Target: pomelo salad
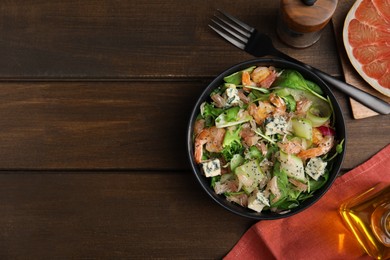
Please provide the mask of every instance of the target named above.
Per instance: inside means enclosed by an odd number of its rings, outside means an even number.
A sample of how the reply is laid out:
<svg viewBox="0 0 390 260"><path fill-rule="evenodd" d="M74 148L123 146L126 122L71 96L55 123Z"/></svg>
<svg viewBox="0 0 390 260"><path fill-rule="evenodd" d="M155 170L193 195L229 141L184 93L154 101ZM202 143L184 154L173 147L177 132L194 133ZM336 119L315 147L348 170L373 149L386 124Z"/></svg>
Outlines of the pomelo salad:
<svg viewBox="0 0 390 260"><path fill-rule="evenodd" d="M337 130L334 126L334 115L331 103L317 84L304 78L298 71L261 66L253 66L234 73L224 78L224 82L210 94L210 99L201 104L199 114L194 124L194 158L203 173L210 181L210 185L217 195L225 196L227 200L257 212L270 211L282 214L300 205L301 202L310 197L327 182L334 158L343 150L343 140L337 140Z"/></svg>

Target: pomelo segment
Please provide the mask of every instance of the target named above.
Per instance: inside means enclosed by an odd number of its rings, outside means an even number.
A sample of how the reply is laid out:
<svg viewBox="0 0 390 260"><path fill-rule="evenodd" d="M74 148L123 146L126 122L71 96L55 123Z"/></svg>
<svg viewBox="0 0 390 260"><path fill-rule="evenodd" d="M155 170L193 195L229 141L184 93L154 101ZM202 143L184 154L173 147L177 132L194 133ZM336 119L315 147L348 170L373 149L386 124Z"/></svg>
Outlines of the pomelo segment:
<svg viewBox="0 0 390 260"><path fill-rule="evenodd" d="M383 44L390 43L390 32L380 30L376 27L371 26L368 24L360 21L356 19L352 19L349 24L348 35L349 42L352 47L365 46Z"/></svg>
<svg viewBox="0 0 390 260"><path fill-rule="evenodd" d="M372 0L373 4L380 15L385 20L390 23L390 0Z"/></svg>
<svg viewBox="0 0 390 260"><path fill-rule="evenodd" d="M389 64L390 66L389 60L376 60L372 62L363 66L363 71L370 77L375 78L373 79L378 79L388 72L389 70L390 72Z"/></svg>
<svg viewBox="0 0 390 260"><path fill-rule="evenodd" d="M388 89L390 89L390 73L387 73L385 74L378 80L380 85Z"/></svg>
<svg viewBox="0 0 390 260"><path fill-rule="evenodd" d="M357 47L353 49L353 54L356 59L362 64L367 64L372 62L378 59L390 59L390 46L386 45L387 44L383 44L381 45L375 45L363 46Z"/></svg>
<svg viewBox="0 0 390 260"><path fill-rule="evenodd" d="M363 22L368 24L369 25L377 28L381 30L389 31L390 29L390 25L378 12L378 11L371 0L363 0L359 6L356 10L355 15L356 19ZM382 0L380 1L382 4Z"/></svg>

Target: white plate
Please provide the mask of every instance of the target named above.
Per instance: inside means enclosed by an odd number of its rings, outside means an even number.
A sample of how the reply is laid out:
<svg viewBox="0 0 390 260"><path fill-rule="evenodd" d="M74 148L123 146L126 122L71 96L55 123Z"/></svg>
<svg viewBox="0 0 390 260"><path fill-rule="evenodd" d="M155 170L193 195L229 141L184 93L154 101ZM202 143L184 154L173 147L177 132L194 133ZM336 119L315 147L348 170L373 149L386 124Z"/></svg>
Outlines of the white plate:
<svg viewBox="0 0 390 260"><path fill-rule="evenodd" d="M361 4L364 0L357 0L352 7L348 13L345 20L343 30L343 40L344 44L348 57L350 60L353 66L356 70L366 82L370 84L373 88L385 95L390 97L390 89L383 87L378 81L378 80L367 75L364 71L362 65L356 58L353 53L353 49L349 42L348 31L350 23L355 17L355 13L357 9ZM359 20L361 22L365 22L360 20ZM390 45L390 41L388 44Z"/></svg>

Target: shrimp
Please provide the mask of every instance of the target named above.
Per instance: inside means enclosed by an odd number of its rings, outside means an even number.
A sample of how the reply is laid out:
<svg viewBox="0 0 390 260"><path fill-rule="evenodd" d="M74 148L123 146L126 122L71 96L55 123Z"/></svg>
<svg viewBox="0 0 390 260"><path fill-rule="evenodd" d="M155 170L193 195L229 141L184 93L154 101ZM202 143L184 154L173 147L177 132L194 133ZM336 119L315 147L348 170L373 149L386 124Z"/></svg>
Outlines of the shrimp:
<svg viewBox="0 0 390 260"><path fill-rule="evenodd" d="M195 137L197 135L204 129L205 125L205 120L203 119L198 119L200 120L196 120L194 126L194 133Z"/></svg>
<svg viewBox="0 0 390 260"><path fill-rule="evenodd" d="M317 147L312 148L305 150L302 151L297 154L297 156L304 160L310 158L317 157L327 153L330 151L334 144L334 136L325 136L319 143Z"/></svg>
<svg viewBox="0 0 390 260"><path fill-rule="evenodd" d="M319 145L322 141L323 141L324 137L321 132L318 128L313 127L312 130L312 140L313 144Z"/></svg>
<svg viewBox="0 0 390 260"><path fill-rule="evenodd" d="M276 79L277 77L277 73L273 70L271 70L271 73L263 80L259 83L257 85L263 88L268 88L266 89L270 88L273 83Z"/></svg>
<svg viewBox="0 0 390 260"><path fill-rule="evenodd" d="M271 74L271 70L267 67L257 67L250 75L254 83L258 84L264 80Z"/></svg>
<svg viewBox="0 0 390 260"><path fill-rule="evenodd" d="M231 195L226 197L228 201L234 202L244 207L247 207L248 205L248 195L246 194L234 194L236 195Z"/></svg>
<svg viewBox="0 0 390 260"><path fill-rule="evenodd" d="M278 147L285 152L289 154L296 154L300 153L303 149L302 143L297 139L295 139L290 141L284 142L282 142L278 143Z"/></svg>
<svg viewBox="0 0 390 260"><path fill-rule="evenodd" d="M251 89L249 88L244 87L246 86L256 86L256 82L255 84L251 79L251 76L248 71L243 71L242 74L242 84L244 85L243 90L247 92L251 92Z"/></svg>
<svg viewBox="0 0 390 260"><path fill-rule="evenodd" d="M267 187L275 197L272 199L271 203L274 203L278 201L281 197L281 195L282 195L277 183L277 176L275 176L268 182Z"/></svg>
<svg viewBox="0 0 390 260"><path fill-rule="evenodd" d="M223 149L222 144L223 140L226 130L222 128L218 128L214 126L213 126L209 128L205 128L196 136L195 141L195 150L194 154L195 160L197 163L201 163L202 161L203 150L203 146L206 145L205 147L207 151L212 152L219 152Z"/></svg>
<svg viewBox="0 0 390 260"><path fill-rule="evenodd" d="M250 115L254 118L257 124L261 125L266 118L267 118L270 113L274 112L275 108L268 102L264 101L265 102L259 102L259 105L257 106L253 103L251 103L248 107L248 111Z"/></svg>
<svg viewBox="0 0 390 260"><path fill-rule="evenodd" d="M238 90L238 95L240 99L243 103L247 104L251 101L250 100L244 93L243 90L239 89L241 90Z"/></svg>
<svg viewBox="0 0 390 260"><path fill-rule="evenodd" d="M218 94L215 94L211 96L211 98L214 102L216 107L221 108L225 107L226 105L226 101L222 96Z"/></svg>
<svg viewBox="0 0 390 260"><path fill-rule="evenodd" d="M260 138L251 128L250 124L248 123L242 125L242 128L240 132L240 136L243 140L244 144L248 145L246 146L251 146L256 144L259 140Z"/></svg>
<svg viewBox="0 0 390 260"><path fill-rule="evenodd" d="M312 105L312 101L309 100L305 98L306 99L302 99L298 101L297 100L296 107L296 114L301 115L305 115L311 106Z"/></svg>
<svg viewBox="0 0 390 260"><path fill-rule="evenodd" d="M254 83L256 83L257 86L264 88L269 88L275 80L277 76L277 74L274 68L272 67L258 67L251 73L251 77Z"/></svg>
<svg viewBox="0 0 390 260"><path fill-rule="evenodd" d="M278 96L273 93L271 93L269 98L271 102L276 108L273 114L276 115L284 115L286 112L286 104L282 98Z"/></svg>
<svg viewBox="0 0 390 260"><path fill-rule="evenodd" d="M267 145L263 142L259 142L261 143L257 143L256 146L261 152L264 157L267 155L268 151Z"/></svg>
<svg viewBox="0 0 390 260"><path fill-rule="evenodd" d="M238 192L239 190L239 184L237 179L233 179L235 180L228 180L223 183L219 182L219 181L215 183L214 190L217 194L222 194L226 192Z"/></svg>
<svg viewBox="0 0 390 260"><path fill-rule="evenodd" d="M288 181L295 186L295 187L298 191L305 192L308 190L308 185L301 182L297 180L292 178L288 178Z"/></svg>

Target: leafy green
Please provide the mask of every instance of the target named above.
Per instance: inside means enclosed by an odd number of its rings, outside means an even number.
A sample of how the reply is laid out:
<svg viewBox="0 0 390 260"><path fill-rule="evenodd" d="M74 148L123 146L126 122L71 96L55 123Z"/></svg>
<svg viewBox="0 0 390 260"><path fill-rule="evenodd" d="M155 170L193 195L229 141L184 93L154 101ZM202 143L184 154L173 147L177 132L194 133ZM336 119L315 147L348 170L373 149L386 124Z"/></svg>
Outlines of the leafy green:
<svg viewBox="0 0 390 260"><path fill-rule="evenodd" d="M342 153L343 149L343 144L345 139L344 139L338 144L337 144L336 148L336 152L339 154Z"/></svg>
<svg viewBox="0 0 390 260"><path fill-rule="evenodd" d="M297 89L305 89L306 84L305 80L302 75L298 72L294 70L284 70L280 76L277 80L277 86L287 87Z"/></svg>
<svg viewBox="0 0 390 260"><path fill-rule="evenodd" d="M241 126L239 126L234 129L232 128L228 129L225 134L222 146L223 147L222 154L225 159L225 160L230 161L235 154L239 154L243 152L244 148L241 142L240 132L241 128Z"/></svg>
<svg viewBox="0 0 390 260"><path fill-rule="evenodd" d="M224 85L222 85L216 88L210 93L210 97L216 94L220 94L224 92L226 88Z"/></svg>
<svg viewBox="0 0 390 260"><path fill-rule="evenodd" d="M314 192L314 191L319 189L320 188L328 181L329 177L329 171L326 170L324 174L316 181L311 179L309 183L309 188L310 192Z"/></svg>
<svg viewBox="0 0 390 260"><path fill-rule="evenodd" d="M282 97L286 104L286 105L288 112L294 112L296 109L296 102L293 96L292 95L288 95L284 97Z"/></svg>
<svg viewBox="0 0 390 260"><path fill-rule="evenodd" d="M276 145L269 145L267 151L266 157L269 161L273 155L277 152L279 151L279 147L275 144Z"/></svg>
<svg viewBox="0 0 390 260"><path fill-rule="evenodd" d="M321 88L315 83L311 81L307 80L305 80L306 82L307 87L313 91L321 95L323 95L324 94Z"/></svg>
<svg viewBox="0 0 390 260"><path fill-rule="evenodd" d="M260 92L265 94L269 94L271 92L268 89L260 87L247 85L236 85L239 87L244 87L250 89L256 90Z"/></svg>
<svg viewBox="0 0 390 260"><path fill-rule="evenodd" d="M246 112L240 113L240 107L233 107L226 110L218 116L215 120L215 126L219 128L232 126L241 124L248 121L252 119L252 117Z"/></svg>
<svg viewBox="0 0 390 260"><path fill-rule="evenodd" d="M225 111L226 117L225 116L226 121L231 122L235 121L238 113L240 109L239 107L233 107L229 109L228 109Z"/></svg>
<svg viewBox="0 0 390 260"><path fill-rule="evenodd" d="M206 123L204 124L208 127L209 127L213 125L215 120L223 111L223 109L221 108L216 108L213 104L205 102L201 111L201 115L205 120Z"/></svg>
<svg viewBox="0 0 390 260"><path fill-rule="evenodd" d="M336 145L336 152L328 159L325 160L328 161L332 161L337 155L342 153L343 151L343 144L345 140L344 138L340 143Z"/></svg>
<svg viewBox="0 0 390 260"><path fill-rule="evenodd" d="M221 179L221 175L217 175L219 176L215 176L211 177L211 183L210 185L213 189L215 186L216 182L217 182Z"/></svg>
<svg viewBox="0 0 390 260"><path fill-rule="evenodd" d="M269 100L270 94L266 94L257 90L253 89L249 95L248 96L251 100L256 101L262 101Z"/></svg>
<svg viewBox="0 0 390 260"><path fill-rule="evenodd" d="M263 156L260 150L255 146L251 146L249 149L249 157L252 159L259 159L261 161L263 160Z"/></svg>
<svg viewBox="0 0 390 260"><path fill-rule="evenodd" d="M233 171L239 166L243 164L245 160L243 156L240 154L234 154L232 157L231 161L230 162L230 169Z"/></svg>
<svg viewBox="0 0 390 260"><path fill-rule="evenodd" d="M319 98L326 101L326 97L325 99L318 91L322 92L318 85L312 82L306 80L298 71L292 70L284 70L283 72L278 79L276 83L277 86L307 91Z"/></svg>

